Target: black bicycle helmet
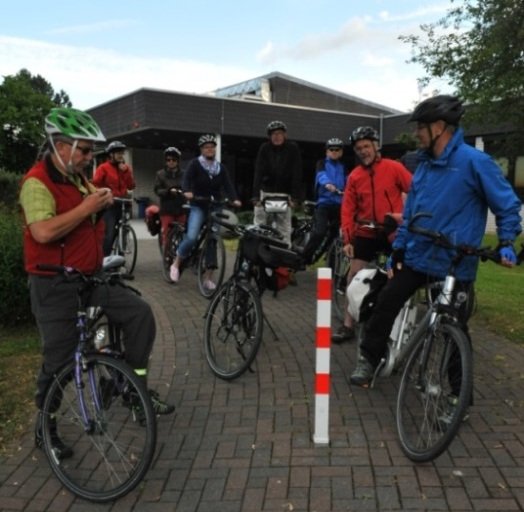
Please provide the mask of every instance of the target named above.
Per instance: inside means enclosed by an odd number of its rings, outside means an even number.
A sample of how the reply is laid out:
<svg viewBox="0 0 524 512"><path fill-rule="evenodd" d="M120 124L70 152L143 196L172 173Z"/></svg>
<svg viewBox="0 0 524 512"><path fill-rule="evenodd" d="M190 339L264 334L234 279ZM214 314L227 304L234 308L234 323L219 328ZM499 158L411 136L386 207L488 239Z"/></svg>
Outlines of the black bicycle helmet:
<svg viewBox="0 0 524 512"><path fill-rule="evenodd" d="M267 134L269 135L273 132L277 130L282 130L286 132L287 131L287 127L285 123L281 121L277 120L275 120L270 122L267 126Z"/></svg>
<svg viewBox="0 0 524 512"><path fill-rule="evenodd" d="M169 147L164 150L164 155L165 157L169 156L174 157L177 159L180 159L181 153L181 152L178 148L174 147Z"/></svg>
<svg viewBox="0 0 524 512"><path fill-rule="evenodd" d="M114 152L123 151L128 147L123 143L119 141L113 141L106 147L105 151L110 154Z"/></svg>
<svg viewBox="0 0 524 512"><path fill-rule="evenodd" d="M461 118L464 113L462 102L458 97L450 95L439 95L427 99L417 105L408 122L431 123L441 120L450 125L458 125Z"/></svg>
<svg viewBox="0 0 524 512"><path fill-rule="evenodd" d="M204 145L204 144L211 143L215 145L216 146L217 145L217 141L216 137L212 134L204 134L199 137L198 142L198 146L200 147Z"/></svg>
<svg viewBox="0 0 524 512"><path fill-rule="evenodd" d="M350 144L353 145L358 141L363 139L375 141L379 142L379 135L377 131L373 128L369 126L362 126L355 129L352 133L349 139Z"/></svg>
<svg viewBox="0 0 524 512"><path fill-rule="evenodd" d="M341 139L335 137L327 140L325 145L326 149L333 148L341 148L345 145Z"/></svg>

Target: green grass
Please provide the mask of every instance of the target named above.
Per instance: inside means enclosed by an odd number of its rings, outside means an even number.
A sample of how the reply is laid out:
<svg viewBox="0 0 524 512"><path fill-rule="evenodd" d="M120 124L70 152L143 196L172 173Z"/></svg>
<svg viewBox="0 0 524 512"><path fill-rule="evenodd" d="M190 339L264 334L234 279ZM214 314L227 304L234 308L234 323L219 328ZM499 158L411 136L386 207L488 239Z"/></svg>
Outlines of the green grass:
<svg viewBox="0 0 524 512"><path fill-rule="evenodd" d="M36 376L40 363L40 348L38 334L35 327L30 326L7 329L0 327L0 452L5 452L7 448L26 431L28 425L36 412L34 404L34 396Z"/></svg>
<svg viewBox="0 0 524 512"><path fill-rule="evenodd" d="M476 283L477 307L474 319L483 323L491 330L519 344L524 345L524 316L523 312L524 300L524 264L517 267L507 268L488 261L480 264ZM497 246L497 238L493 235L487 235L484 240L484 244L493 247Z"/></svg>

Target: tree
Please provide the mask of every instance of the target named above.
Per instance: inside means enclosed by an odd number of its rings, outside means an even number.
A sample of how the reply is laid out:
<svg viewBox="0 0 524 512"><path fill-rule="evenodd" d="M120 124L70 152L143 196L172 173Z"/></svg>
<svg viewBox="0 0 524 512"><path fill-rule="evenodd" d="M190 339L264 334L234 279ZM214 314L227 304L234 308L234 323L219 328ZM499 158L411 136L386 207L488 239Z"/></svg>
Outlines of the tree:
<svg viewBox="0 0 524 512"><path fill-rule="evenodd" d="M0 168L19 173L25 172L33 162L43 141L44 121L46 115L53 106L72 106L68 96L64 91L55 92L52 86L41 75L32 76L28 70L23 69L15 75L6 76L0 87Z"/></svg>
<svg viewBox="0 0 524 512"><path fill-rule="evenodd" d="M427 75L420 80L427 85L432 77L447 78L456 89L456 93L473 107L467 109L465 123L498 126L511 133L502 142L501 149L508 154L524 143L524 2L520 0L450 0L457 5L450 9L446 15L435 23L421 26L423 36L399 36L402 41L412 45L413 55L410 61L421 64Z"/></svg>

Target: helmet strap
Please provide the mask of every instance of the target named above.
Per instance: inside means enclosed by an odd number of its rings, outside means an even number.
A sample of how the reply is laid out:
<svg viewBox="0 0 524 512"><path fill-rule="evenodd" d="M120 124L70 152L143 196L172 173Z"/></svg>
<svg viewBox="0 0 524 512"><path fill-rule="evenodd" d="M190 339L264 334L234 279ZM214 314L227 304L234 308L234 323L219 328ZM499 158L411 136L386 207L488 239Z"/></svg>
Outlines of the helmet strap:
<svg viewBox="0 0 524 512"><path fill-rule="evenodd" d="M66 172L66 174L74 174L72 159L73 154L76 149L78 141L76 139L73 141L70 155L69 162L65 164L57 150L53 137L49 137L49 141L53 151L54 155L60 164L62 168L62 170Z"/></svg>
<svg viewBox="0 0 524 512"><path fill-rule="evenodd" d="M433 136L433 132L431 128L431 123L427 123L427 128L430 139L429 151L434 155L436 156L435 153L435 146L438 140L443 134L446 130L448 125L446 123L444 127L444 128L437 136Z"/></svg>

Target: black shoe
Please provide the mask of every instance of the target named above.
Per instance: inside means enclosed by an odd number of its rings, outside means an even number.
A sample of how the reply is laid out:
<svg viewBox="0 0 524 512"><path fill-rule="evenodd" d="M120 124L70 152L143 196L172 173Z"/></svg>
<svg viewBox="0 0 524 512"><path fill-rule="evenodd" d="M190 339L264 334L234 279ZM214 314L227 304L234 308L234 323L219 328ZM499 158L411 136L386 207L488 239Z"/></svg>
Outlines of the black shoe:
<svg viewBox="0 0 524 512"><path fill-rule="evenodd" d="M175 410L175 406L171 404L166 404L168 403L161 401L159 395L157 392L150 389L149 392L154 412L159 415L165 415L173 413Z"/></svg>
<svg viewBox="0 0 524 512"><path fill-rule="evenodd" d="M64 444L58 435L56 422L56 418L50 418L49 422L49 426L51 437L52 450L57 459L61 460L73 457L73 452L72 448ZM43 438L41 426L42 419L41 418L42 413L39 411L35 427L35 446L43 451Z"/></svg>
<svg viewBox="0 0 524 512"><path fill-rule="evenodd" d="M353 328L342 325L331 337L332 342L338 344L347 341L351 340L355 334Z"/></svg>
<svg viewBox="0 0 524 512"><path fill-rule="evenodd" d="M458 397L454 395L448 395L445 408L437 419L437 426L440 431L443 432L447 431L453 420L455 415L455 411L458 404ZM462 419L463 423L469 420L469 413L466 411Z"/></svg>
<svg viewBox="0 0 524 512"><path fill-rule="evenodd" d="M350 383L364 388L368 388L373 380L375 371L375 367L363 356L361 355L357 361L357 365L355 369L351 375L350 379Z"/></svg>
<svg viewBox="0 0 524 512"><path fill-rule="evenodd" d="M123 397L123 402L126 407L129 407L132 412L134 421L139 423L141 426L145 426L146 420L144 411L141 404L134 393L129 393ZM157 392L152 390L148 390L153 407L153 410L156 415L165 415L173 413L175 410L175 406L161 401Z"/></svg>

